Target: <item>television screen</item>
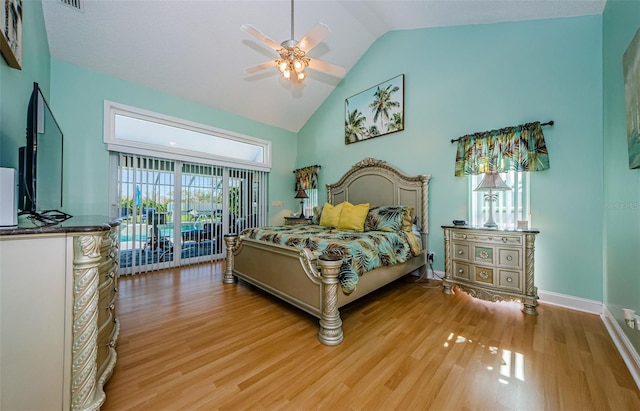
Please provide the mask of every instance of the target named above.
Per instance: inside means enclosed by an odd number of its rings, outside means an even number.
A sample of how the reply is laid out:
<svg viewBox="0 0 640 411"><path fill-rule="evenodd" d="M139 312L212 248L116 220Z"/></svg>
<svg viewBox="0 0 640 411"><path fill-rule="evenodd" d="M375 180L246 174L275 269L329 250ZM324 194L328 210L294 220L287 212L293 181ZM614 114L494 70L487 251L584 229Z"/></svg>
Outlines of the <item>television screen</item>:
<svg viewBox="0 0 640 411"><path fill-rule="evenodd" d="M41 212L52 210L58 210L62 207L63 161L63 134L51 111L49 106L36 82L34 86L27 112L27 127L26 146L20 150L20 166L19 203L23 214L37 214Z"/></svg>
<svg viewBox="0 0 640 411"><path fill-rule="evenodd" d="M63 134L58 125L38 87L38 111L36 156L35 160L36 166L36 211L55 210L62 208L62 171L63 149Z"/></svg>

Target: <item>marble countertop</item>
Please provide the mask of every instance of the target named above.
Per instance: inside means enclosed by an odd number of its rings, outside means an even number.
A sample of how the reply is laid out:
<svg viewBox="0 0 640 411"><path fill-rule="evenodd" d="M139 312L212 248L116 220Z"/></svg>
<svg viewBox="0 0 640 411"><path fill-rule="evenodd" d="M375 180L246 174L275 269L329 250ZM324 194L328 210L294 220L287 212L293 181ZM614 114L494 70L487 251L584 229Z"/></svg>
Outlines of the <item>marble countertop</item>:
<svg viewBox="0 0 640 411"><path fill-rule="evenodd" d="M0 228L0 236L24 235L29 234L42 234L59 233L82 232L105 231L109 230L110 228L119 224L119 221L105 216L75 216L70 218L65 221L50 225L46 225L34 219L24 216L19 217L17 226L11 227L4 227Z"/></svg>

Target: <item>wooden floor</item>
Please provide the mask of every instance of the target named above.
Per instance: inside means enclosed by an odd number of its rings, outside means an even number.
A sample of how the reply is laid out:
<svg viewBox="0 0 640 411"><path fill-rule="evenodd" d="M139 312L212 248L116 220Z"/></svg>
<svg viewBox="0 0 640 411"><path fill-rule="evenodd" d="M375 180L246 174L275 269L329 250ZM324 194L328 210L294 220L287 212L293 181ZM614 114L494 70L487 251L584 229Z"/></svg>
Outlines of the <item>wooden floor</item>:
<svg viewBox="0 0 640 411"><path fill-rule="evenodd" d="M117 366L106 388L107 400L101 410L246 410L250 409L329 410L640 410L640 393L598 316L540 304L538 317L523 314L518 303L490 303L473 299L458 290L455 296L443 295L439 283L417 284L405 278L341 310L345 337L343 344L330 348L317 342L317 319L245 284L222 285L222 263L119 278L118 316L121 322Z"/></svg>

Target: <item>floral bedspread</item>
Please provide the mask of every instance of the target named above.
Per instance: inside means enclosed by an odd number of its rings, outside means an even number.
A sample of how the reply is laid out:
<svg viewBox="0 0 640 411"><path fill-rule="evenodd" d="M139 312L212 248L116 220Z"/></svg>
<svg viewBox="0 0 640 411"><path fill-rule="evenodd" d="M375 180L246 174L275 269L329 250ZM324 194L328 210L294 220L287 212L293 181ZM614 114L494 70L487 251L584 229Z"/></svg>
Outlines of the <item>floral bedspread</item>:
<svg viewBox="0 0 640 411"><path fill-rule="evenodd" d="M395 232L373 231L359 232L315 225L298 225L294 226L279 226L243 229L241 235L248 238L301 249L306 248L318 255L325 254L342 257L342 264L339 276L339 280L344 293L349 294L354 291L357 285L359 276L378 267L402 263L419 254L421 250L411 250L411 244L406 238L413 233L403 231Z"/></svg>

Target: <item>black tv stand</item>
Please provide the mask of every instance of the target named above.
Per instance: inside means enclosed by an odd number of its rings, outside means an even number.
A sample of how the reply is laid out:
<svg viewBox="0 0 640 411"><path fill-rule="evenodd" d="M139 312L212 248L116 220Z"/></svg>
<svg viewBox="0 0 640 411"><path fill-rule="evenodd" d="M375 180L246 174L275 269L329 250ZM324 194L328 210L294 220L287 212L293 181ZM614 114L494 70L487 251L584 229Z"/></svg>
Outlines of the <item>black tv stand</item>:
<svg viewBox="0 0 640 411"><path fill-rule="evenodd" d="M33 211L21 211L18 216L24 215L28 215L29 219L39 222L46 226L58 224L67 220L71 218L72 216L59 210L47 210L39 212Z"/></svg>

